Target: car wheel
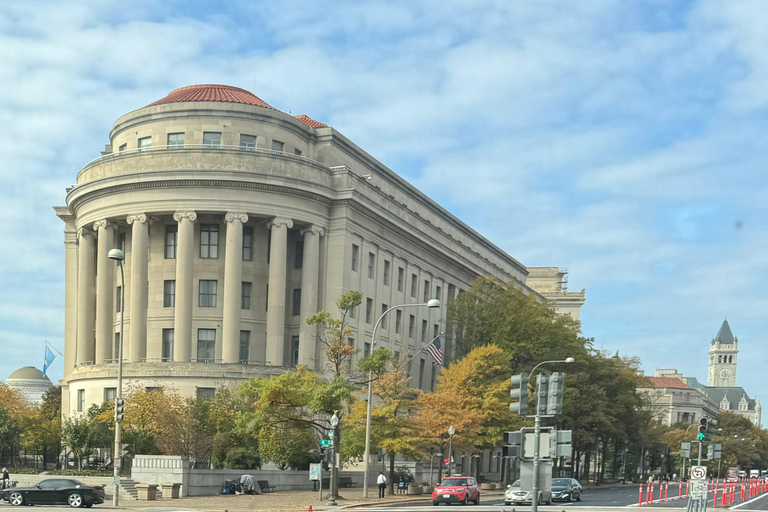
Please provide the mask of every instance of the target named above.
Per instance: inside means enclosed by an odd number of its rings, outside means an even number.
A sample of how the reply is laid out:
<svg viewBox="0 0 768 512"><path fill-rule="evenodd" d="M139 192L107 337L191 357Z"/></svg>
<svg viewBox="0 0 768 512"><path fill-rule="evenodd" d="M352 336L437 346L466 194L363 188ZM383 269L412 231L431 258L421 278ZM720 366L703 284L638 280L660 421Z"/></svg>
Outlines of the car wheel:
<svg viewBox="0 0 768 512"><path fill-rule="evenodd" d="M512 502L510 501L505 501L505 505L512 505Z"/></svg>
<svg viewBox="0 0 768 512"><path fill-rule="evenodd" d="M475 500L474 501L474 505L479 505L480 503L480 495L479 492Z"/></svg>
<svg viewBox="0 0 768 512"><path fill-rule="evenodd" d="M91 504L85 504L84 506L87 508L91 508L93 505L93 503L89 503Z"/></svg>
<svg viewBox="0 0 768 512"><path fill-rule="evenodd" d="M575 501L575 497L574 493L570 493L569 496L568 501L571 502Z"/></svg>
<svg viewBox="0 0 768 512"><path fill-rule="evenodd" d="M468 501L467 497L465 497L460 503L460 505L465 506L467 505Z"/></svg>
<svg viewBox="0 0 768 512"><path fill-rule="evenodd" d="M438 502L434 501L433 502L433 506L438 506Z"/></svg>
<svg viewBox="0 0 768 512"><path fill-rule="evenodd" d="M581 493L579 493L576 499L577 502L580 502L582 498Z"/></svg>
<svg viewBox="0 0 768 512"><path fill-rule="evenodd" d="M76 493L71 493L68 497L67 501L70 507L75 508L79 508L83 506L83 499L82 494L74 492Z"/></svg>
<svg viewBox="0 0 768 512"><path fill-rule="evenodd" d="M19 492L12 492L9 497L9 502L11 505L18 506L23 505L25 500L24 499L23 495Z"/></svg>

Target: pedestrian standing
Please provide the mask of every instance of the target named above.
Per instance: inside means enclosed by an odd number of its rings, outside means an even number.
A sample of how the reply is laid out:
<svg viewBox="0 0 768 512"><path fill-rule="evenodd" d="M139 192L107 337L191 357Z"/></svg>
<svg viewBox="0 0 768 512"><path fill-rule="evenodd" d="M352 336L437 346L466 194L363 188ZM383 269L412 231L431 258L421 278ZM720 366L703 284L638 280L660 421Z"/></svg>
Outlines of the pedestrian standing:
<svg viewBox="0 0 768 512"><path fill-rule="evenodd" d="M10 487L10 479L9 474L7 470L8 469L4 467L3 469L2 467L2 488L4 489Z"/></svg>
<svg viewBox="0 0 768 512"><path fill-rule="evenodd" d="M385 496L385 491L387 483L387 479L383 472L380 472L378 477L377 478L377 482L379 490L379 498L384 498Z"/></svg>

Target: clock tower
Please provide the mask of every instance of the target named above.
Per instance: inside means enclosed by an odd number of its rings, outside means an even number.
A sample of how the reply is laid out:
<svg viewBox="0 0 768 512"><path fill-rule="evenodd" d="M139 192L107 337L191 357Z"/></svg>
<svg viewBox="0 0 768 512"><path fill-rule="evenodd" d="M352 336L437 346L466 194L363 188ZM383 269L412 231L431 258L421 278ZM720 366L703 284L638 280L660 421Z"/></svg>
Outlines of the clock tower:
<svg viewBox="0 0 768 512"><path fill-rule="evenodd" d="M737 356L738 352L738 339L734 337L726 318L715 338L710 342L709 359L708 386L719 387L736 387L736 381Z"/></svg>

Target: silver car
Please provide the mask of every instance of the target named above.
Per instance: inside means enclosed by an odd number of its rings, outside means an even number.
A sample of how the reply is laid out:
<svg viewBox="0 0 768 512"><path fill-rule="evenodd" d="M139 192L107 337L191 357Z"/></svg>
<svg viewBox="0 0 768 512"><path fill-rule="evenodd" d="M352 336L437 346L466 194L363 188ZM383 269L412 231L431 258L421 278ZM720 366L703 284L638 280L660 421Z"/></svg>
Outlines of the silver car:
<svg viewBox="0 0 768 512"><path fill-rule="evenodd" d="M532 498L533 494L532 491L526 491L521 489L520 481L519 479L507 487L504 497L505 505L528 503L532 503ZM552 494L550 491L540 490L539 495L538 503L552 504Z"/></svg>

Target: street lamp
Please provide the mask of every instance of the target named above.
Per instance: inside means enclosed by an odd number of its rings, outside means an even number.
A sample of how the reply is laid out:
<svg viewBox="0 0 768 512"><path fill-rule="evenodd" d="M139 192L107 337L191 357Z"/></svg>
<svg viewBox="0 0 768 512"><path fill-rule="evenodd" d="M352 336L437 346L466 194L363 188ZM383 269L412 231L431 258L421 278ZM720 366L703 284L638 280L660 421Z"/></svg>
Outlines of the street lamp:
<svg viewBox="0 0 768 512"><path fill-rule="evenodd" d="M467 476L471 475L472 474L473 464L473 459L476 458L480 459L481 457L482 456L478 454L474 454L470 456L470 461L469 470L467 474ZM479 466L479 462L478 460L478 464Z"/></svg>
<svg viewBox="0 0 768 512"><path fill-rule="evenodd" d="M430 484L431 486L434 482L433 475L433 466L434 458L435 456L440 457L442 457L442 453L435 453L437 454L432 454L430 458Z"/></svg>
<svg viewBox="0 0 768 512"><path fill-rule="evenodd" d="M448 464L448 474L445 476L452 476L452 464L453 460L452 453L452 439L456 431L452 424L448 429L449 439Z"/></svg>
<svg viewBox="0 0 768 512"><path fill-rule="evenodd" d="M365 434L364 469L363 495L364 499L368 497L369 473L369 460L371 437L371 420L373 371L369 371L369 377L367 397L366 429ZM432 309L441 307L441 302L437 299L430 299L428 302L416 304L404 304L393 306L388 309L381 314L374 325L371 338L371 355L375 349L376 339L376 331L383 318L391 311L396 309L410 307L427 307Z"/></svg>
<svg viewBox="0 0 768 512"><path fill-rule="evenodd" d="M540 423L539 408L536 407L534 427L534 448L533 471L532 505L531 512L538 512L539 473L540 437L541 428ZM536 365L530 373L529 380L532 380L535 372L538 367L545 364L566 363L568 364L576 362L573 357L569 357L563 360L544 361ZM537 394L541 390L537 390Z"/></svg>
<svg viewBox="0 0 768 512"><path fill-rule="evenodd" d="M123 251L119 249L111 249L108 253L108 258L117 262L120 269L121 280L120 317L120 328L118 358L118 369L117 386L115 404L115 441L113 457L113 479L114 485L113 506L117 507L119 503L119 498L120 478L119 474L121 463L120 453L122 448L121 435L121 425L122 419L118 413L118 404L122 403L122 382L123 360L123 344L125 297L125 288L123 263L125 259L125 255Z"/></svg>
<svg viewBox="0 0 768 512"><path fill-rule="evenodd" d="M338 440L338 436L337 427L339 423L339 418L336 410L330 420L331 428L332 426L333 437L331 453L331 473L329 485L329 497L326 504L329 506L336 506L336 495L338 491L337 479L338 477L338 469L336 465L336 447Z"/></svg>

